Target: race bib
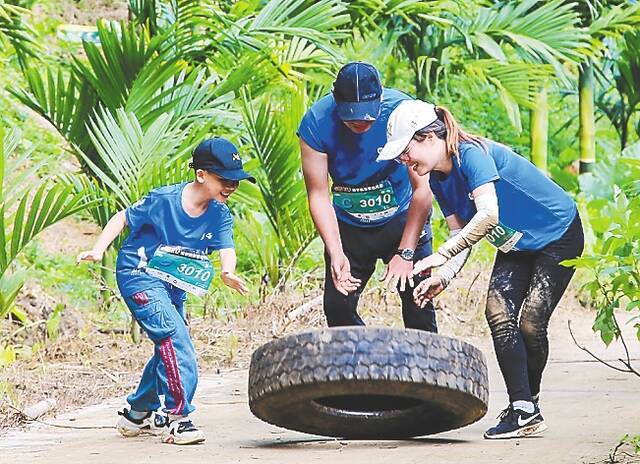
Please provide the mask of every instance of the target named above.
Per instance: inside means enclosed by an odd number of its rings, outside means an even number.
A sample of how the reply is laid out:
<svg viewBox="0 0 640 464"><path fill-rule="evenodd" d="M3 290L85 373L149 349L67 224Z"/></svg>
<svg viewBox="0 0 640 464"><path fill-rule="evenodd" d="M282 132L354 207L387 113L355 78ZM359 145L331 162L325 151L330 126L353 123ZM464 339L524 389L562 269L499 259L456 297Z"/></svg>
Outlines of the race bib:
<svg viewBox="0 0 640 464"><path fill-rule="evenodd" d="M500 223L494 227L491 232L486 235L488 241L502 252L506 253L512 250L523 235L522 233L511 228L501 223Z"/></svg>
<svg viewBox="0 0 640 464"><path fill-rule="evenodd" d="M370 222L390 217L398 210L398 206L392 185L387 179L377 184L368 186L352 187L337 185L333 185L333 200L334 204L345 211L352 216L358 219L366 222Z"/></svg>
<svg viewBox="0 0 640 464"><path fill-rule="evenodd" d="M214 270L207 256L202 252L178 246L160 246L155 252L145 269L146 273L155 277L174 286L198 296L204 296L207 292L214 274Z"/></svg>

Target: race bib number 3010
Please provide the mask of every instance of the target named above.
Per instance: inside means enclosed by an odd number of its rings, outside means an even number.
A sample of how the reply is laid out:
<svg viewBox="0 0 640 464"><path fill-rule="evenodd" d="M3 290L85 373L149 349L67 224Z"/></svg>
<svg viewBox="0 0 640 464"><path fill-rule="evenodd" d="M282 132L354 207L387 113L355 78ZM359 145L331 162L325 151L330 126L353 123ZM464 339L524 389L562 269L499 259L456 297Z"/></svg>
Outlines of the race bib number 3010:
<svg viewBox="0 0 640 464"><path fill-rule="evenodd" d="M392 216L397 211L398 206L393 189L390 181L386 180L374 185L358 187L352 187L336 185L333 186L333 200L335 205L357 219L367 222L371 222Z"/></svg>
<svg viewBox="0 0 640 464"><path fill-rule="evenodd" d="M214 274L214 270L208 257L202 253L197 251L175 246L161 246L156 251L145 269L147 274L154 276L181 289L199 296L204 296L207 292Z"/></svg>

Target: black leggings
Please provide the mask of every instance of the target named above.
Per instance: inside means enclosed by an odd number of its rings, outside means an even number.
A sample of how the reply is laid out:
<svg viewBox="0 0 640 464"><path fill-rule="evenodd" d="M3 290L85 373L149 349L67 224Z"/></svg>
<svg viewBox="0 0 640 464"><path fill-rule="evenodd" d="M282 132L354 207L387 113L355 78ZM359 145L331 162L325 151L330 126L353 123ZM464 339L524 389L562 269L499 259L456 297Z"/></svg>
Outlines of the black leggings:
<svg viewBox="0 0 640 464"><path fill-rule="evenodd" d="M566 289L574 273L574 269L560 265L561 261L581 256L584 245L584 238L581 221L577 212L575 219L561 238L534 252L520 251L505 253L498 251L489 286L486 310L486 317L491 330L498 362L506 384L510 401L524 400L528 401L540 391L542 373L546 365L549 353L547 330L550 317Z"/></svg>

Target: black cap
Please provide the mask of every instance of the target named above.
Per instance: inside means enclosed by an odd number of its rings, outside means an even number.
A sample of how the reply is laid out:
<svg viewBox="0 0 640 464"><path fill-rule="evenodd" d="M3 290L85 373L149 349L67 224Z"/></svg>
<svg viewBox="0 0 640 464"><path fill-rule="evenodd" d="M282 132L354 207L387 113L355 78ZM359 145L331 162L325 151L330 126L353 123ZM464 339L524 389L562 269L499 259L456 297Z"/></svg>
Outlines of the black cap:
<svg viewBox="0 0 640 464"><path fill-rule="evenodd" d="M225 179L239 181L245 179L255 183L255 178L251 176L244 170L238 150L234 144L225 138L216 137L214 138L205 140L198 145L193 152L193 160L191 164L192 168L206 170L212 172Z"/></svg>
<svg viewBox="0 0 640 464"><path fill-rule="evenodd" d="M361 62L351 62L342 67L337 76L333 88L333 93L340 119L344 121L363 120L373 121L379 116L382 96L382 87L378 71L372 64Z"/></svg>

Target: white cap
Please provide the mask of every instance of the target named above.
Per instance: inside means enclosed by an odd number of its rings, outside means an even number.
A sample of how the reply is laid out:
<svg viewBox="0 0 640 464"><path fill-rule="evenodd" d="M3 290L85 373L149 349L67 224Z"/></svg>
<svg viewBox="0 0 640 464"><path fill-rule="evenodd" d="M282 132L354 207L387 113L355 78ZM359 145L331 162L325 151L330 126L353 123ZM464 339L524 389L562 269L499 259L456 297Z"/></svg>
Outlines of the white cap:
<svg viewBox="0 0 640 464"><path fill-rule="evenodd" d="M390 160L397 158L404 150L408 145L416 132L428 126L437 120L437 117L434 105L420 100L405 100L400 103L392 112L388 120L387 127L387 142L384 147L378 150L377 161Z"/></svg>

